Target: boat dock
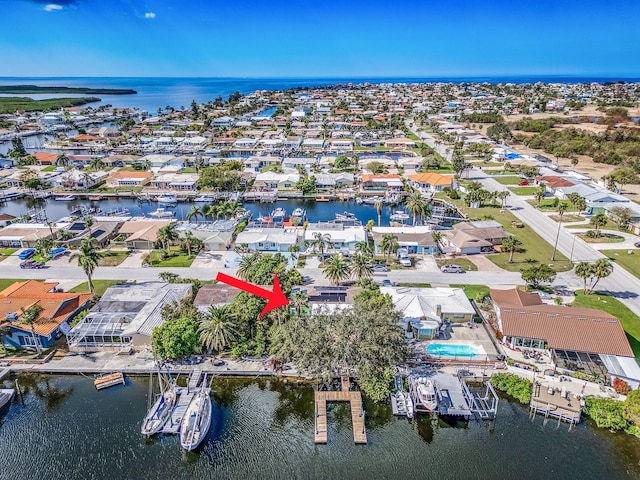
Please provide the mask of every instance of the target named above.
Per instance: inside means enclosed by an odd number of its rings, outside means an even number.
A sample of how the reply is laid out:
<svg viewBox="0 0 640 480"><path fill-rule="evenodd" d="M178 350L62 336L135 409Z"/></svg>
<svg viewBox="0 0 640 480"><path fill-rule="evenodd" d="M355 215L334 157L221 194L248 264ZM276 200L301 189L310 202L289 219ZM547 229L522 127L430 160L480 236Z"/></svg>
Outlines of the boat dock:
<svg viewBox="0 0 640 480"><path fill-rule="evenodd" d="M8 367L1 370L0 371L0 380L2 380L11 373L11 369L12 368Z"/></svg>
<svg viewBox="0 0 640 480"><path fill-rule="evenodd" d="M351 413L354 441L357 444L367 444L367 439L365 425L365 414L363 408L362 397L360 391L350 391L349 377L343 376L341 380L342 391L315 391L315 444L326 444L328 440L327 423L327 402L350 402Z"/></svg>
<svg viewBox="0 0 640 480"><path fill-rule="evenodd" d="M534 383L530 405L530 412L532 419L535 414L539 414L544 415L546 419L550 417L558 420L558 422L563 421L572 424L576 424L580 422L582 405L581 404L581 398L571 398L571 393L563 389L562 392L557 392L551 387L546 386Z"/></svg>
<svg viewBox="0 0 640 480"><path fill-rule="evenodd" d="M194 370L190 375L189 377L187 387L188 385L188 390L191 391L195 390L198 386L200 382L202 374L202 370Z"/></svg>
<svg viewBox="0 0 640 480"><path fill-rule="evenodd" d="M407 415L406 407L402 401L400 406L398 405L397 394L404 391L403 379L401 375L396 375L394 381L396 392L391 394L390 395L392 410L393 415L403 416Z"/></svg>
<svg viewBox="0 0 640 480"><path fill-rule="evenodd" d="M169 419L162 428L161 433L174 435L179 434L181 422L192 399L195 394L195 390L191 392L188 388L180 387L176 387L176 392L178 395L178 399L172 411Z"/></svg>
<svg viewBox="0 0 640 480"><path fill-rule="evenodd" d="M100 390L120 384L125 385L125 379L123 373L119 372L105 375L99 377L94 380L95 389Z"/></svg>

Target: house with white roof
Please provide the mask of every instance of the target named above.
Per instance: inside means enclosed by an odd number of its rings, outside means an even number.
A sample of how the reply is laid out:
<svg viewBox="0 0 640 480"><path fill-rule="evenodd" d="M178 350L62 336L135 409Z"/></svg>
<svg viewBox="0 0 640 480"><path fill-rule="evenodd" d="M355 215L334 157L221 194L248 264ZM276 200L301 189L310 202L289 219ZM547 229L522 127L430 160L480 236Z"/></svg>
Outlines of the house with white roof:
<svg viewBox="0 0 640 480"><path fill-rule="evenodd" d="M327 235L330 239L330 246L329 251L346 253L355 252L357 244L367 240L366 229L362 226L346 226L341 223L321 222L316 223L309 223L304 233L304 239L308 244L313 242L315 234Z"/></svg>
<svg viewBox="0 0 640 480"><path fill-rule="evenodd" d="M264 184L265 187L269 189L288 190L294 189L300 179L300 175L297 173L278 173L271 171L267 172L261 173L256 176L255 183L260 182L260 185Z"/></svg>
<svg viewBox="0 0 640 480"><path fill-rule="evenodd" d="M294 245L299 245L301 236L299 227L273 228L250 227L238 234L236 238L236 245L247 245L249 250L263 252L288 252L288 248Z"/></svg>

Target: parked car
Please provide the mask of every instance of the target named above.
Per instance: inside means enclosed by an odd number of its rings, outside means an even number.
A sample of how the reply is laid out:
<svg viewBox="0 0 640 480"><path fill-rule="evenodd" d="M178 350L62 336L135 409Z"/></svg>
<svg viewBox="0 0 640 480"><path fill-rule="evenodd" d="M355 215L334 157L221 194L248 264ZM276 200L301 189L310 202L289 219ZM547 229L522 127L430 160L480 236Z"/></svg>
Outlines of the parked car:
<svg viewBox="0 0 640 480"><path fill-rule="evenodd" d="M20 268L25 269L38 269L45 268L45 263L33 260L30 260L20 263Z"/></svg>
<svg viewBox="0 0 640 480"><path fill-rule="evenodd" d="M386 265L380 264L374 264L372 268L373 273L380 273L389 272L390 270Z"/></svg>
<svg viewBox="0 0 640 480"><path fill-rule="evenodd" d="M48 256L52 258L55 258L61 255L68 253L68 250L64 247L58 247L48 252Z"/></svg>
<svg viewBox="0 0 640 480"><path fill-rule="evenodd" d="M636 242L635 244L634 242L634 246L637 248L640 248L640 242Z"/></svg>
<svg viewBox="0 0 640 480"><path fill-rule="evenodd" d="M529 180L523 180L517 184L519 185L517 186L528 186L530 184Z"/></svg>
<svg viewBox="0 0 640 480"><path fill-rule="evenodd" d="M384 279L382 283L382 286L385 287L390 287L394 286L394 283L387 279Z"/></svg>
<svg viewBox="0 0 640 480"><path fill-rule="evenodd" d="M453 265L445 265L441 267L441 271L444 273L465 273L465 269L464 271L459 265L455 265L451 264Z"/></svg>
<svg viewBox="0 0 640 480"><path fill-rule="evenodd" d="M31 257L35 255L35 249L31 248L29 248L22 250L18 255L19 259L22 260L26 260Z"/></svg>

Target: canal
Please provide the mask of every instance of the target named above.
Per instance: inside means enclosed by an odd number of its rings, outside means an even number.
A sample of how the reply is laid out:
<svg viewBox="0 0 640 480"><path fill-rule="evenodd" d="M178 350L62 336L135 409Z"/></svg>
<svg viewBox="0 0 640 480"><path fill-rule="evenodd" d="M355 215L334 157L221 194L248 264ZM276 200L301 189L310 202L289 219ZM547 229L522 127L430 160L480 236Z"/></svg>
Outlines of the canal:
<svg viewBox="0 0 640 480"><path fill-rule="evenodd" d="M181 450L178 437L167 437L145 440L140 434L141 423L147 407L148 379L129 377L127 385L96 392L91 379L83 376L37 376L21 375L20 382L25 391L23 405L17 399L0 418L0 478L15 480L41 478L104 479L294 479L407 479L598 478L614 479L640 478L640 440L625 434L612 434L583 423L574 428L538 417L531 421L526 408L502 399L495 422L452 426L440 421L424 418L414 421L392 416L389 405L365 404L368 445L353 445L349 405L331 405L329 417L329 444L314 445L314 420L313 389L307 385L298 386L273 379L216 378L213 383L214 424L204 444L195 452L186 453Z"/></svg>

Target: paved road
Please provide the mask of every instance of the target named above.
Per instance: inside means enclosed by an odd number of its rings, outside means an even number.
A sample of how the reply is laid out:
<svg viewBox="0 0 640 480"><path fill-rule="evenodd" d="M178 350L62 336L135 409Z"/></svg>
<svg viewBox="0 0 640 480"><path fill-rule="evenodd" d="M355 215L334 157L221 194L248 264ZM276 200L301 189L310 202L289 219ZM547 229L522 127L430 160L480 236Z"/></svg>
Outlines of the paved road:
<svg viewBox="0 0 640 480"><path fill-rule="evenodd" d="M558 251L575 262L582 261L594 261L605 256L575 235L575 230L561 228L558 234L558 223L553 220L516 195L512 195L507 198L508 208L513 214L536 231L540 236L553 245L558 235ZM617 298L636 314L640 316L640 280L615 264L612 274L599 282L598 289ZM502 191L505 187L494 180L478 169L472 169L469 175L471 179L481 182L488 191ZM579 288L583 285L581 279L568 272L557 276L554 285ZM452 153L446 153L446 147L442 145L435 146L435 138L425 132L421 131L416 134L450 162Z"/></svg>

